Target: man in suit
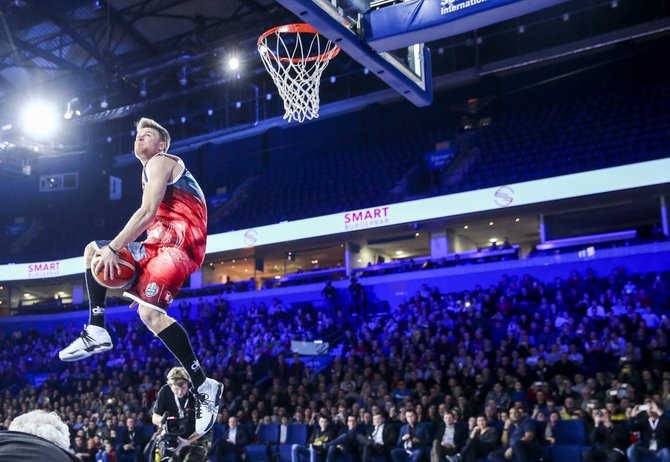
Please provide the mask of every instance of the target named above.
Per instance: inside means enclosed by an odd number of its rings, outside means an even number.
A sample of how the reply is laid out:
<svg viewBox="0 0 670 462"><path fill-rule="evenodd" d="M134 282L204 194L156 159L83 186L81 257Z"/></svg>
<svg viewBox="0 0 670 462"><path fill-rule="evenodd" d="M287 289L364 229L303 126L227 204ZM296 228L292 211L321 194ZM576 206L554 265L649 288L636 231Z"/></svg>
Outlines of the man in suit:
<svg viewBox="0 0 670 462"><path fill-rule="evenodd" d="M455 421L455 415L450 410L443 413L443 421L438 428L434 438L431 453L431 462L444 462L445 457L451 462L456 455L460 453L468 437L467 427L461 425L457 425Z"/></svg>
<svg viewBox="0 0 670 462"><path fill-rule="evenodd" d="M598 409L594 412L594 427L591 432L589 438L592 448L584 454L584 462L591 462L602 461L613 462L626 462L626 449L629 443L629 438L627 429L624 426L616 425L612 422L610 413L608 409L604 408Z"/></svg>
<svg viewBox="0 0 670 462"><path fill-rule="evenodd" d="M630 424L631 430L640 432L640 438L637 443L628 448L627 454L629 462L640 462L643 460L654 460L662 462L670 462L670 421L664 414L660 406L652 399L648 403L642 406L636 405L631 412Z"/></svg>
<svg viewBox="0 0 670 462"><path fill-rule="evenodd" d="M116 450L118 460L122 462L141 462L143 459L143 451L148 441L143 432L137 429L135 419L129 417L126 421L126 428L122 430L119 439L119 444Z"/></svg>
<svg viewBox="0 0 670 462"><path fill-rule="evenodd" d="M228 427L221 438L214 443L214 450L216 461L221 462L225 460L232 460L236 462L240 462L245 456L244 450L249 441L249 436L245 430L239 424L237 417L231 416L228 421Z"/></svg>
<svg viewBox="0 0 670 462"><path fill-rule="evenodd" d="M362 462L371 462L372 456L383 456L387 461L392 450L395 446L397 439L397 427L390 423L386 422L385 414L378 413L373 416L373 425L364 437L362 435L358 437L359 446L361 451L361 458Z"/></svg>
<svg viewBox="0 0 670 462"><path fill-rule="evenodd" d="M431 439L429 433L425 427L417 425L417 417L416 413L412 408L405 411L406 422L401 428L396 449L391 452L391 456L394 462L418 462L426 458L431 443Z"/></svg>

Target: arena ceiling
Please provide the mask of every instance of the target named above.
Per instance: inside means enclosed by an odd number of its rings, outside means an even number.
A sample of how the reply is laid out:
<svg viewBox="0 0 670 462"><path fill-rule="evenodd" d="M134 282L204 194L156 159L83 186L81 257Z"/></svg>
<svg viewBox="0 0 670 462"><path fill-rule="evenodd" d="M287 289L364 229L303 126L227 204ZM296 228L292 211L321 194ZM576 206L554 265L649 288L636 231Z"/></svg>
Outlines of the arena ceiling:
<svg viewBox="0 0 670 462"><path fill-rule="evenodd" d="M89 126L49 145L40 146L40 155L74 153L106 149L113 155L128 152L128 129L139 114L160 118L177 126L186 114L190 123L182 123L180 138L186 139L252 122L282 114L279 98L265 101L264 92L276 91L256 52L256 38L270 27L299 20L274 0L0 0L0 127L4 129L14 123L21 106L27 99L46 95L57 100L63 115L70 109L77 115L70 121L76 127ZM467 74L470 82L479 78L552 60L545 51L555 47L555 61L606 49L637 37L645 40L670 30L670 14L666 0L649 0L644 11L635 0L574 0L558 7L523 18L523 23L515 20L429 44L433 52L433 76L436 89L464 84L456 77ZM330 66L326 73L338 76L337 85L322 85L322 104L387 89L383 83L372 76L362 78L362 67L342 53ZM234 54L243 60L243 72L236 75L225 70L225 60ZM204 114L218 108L222 112L231 106L233 114L226 113L218 119L189 117L194 114ZM605 37L615 45L598 46L603 34L630 27L638 27L615 37ZM16 136L0 131L0 150L4 150L5 139L20 145ZM239 100L252 102L245 116L234 109ZM19 147L30 154L35 146L27 142ZM102 140L103 145L91 146L90 139ZM500 68L490 63L503 62L506 67ZM646 30L638 29L644 23L649 24Z"/></svg>
<svg viewBox="0 0 670 462"><path fill-rule="evenodd" d="M104 97L108 109L132 104L160 93L193 87L222 77L221 60L229 53L254 50L252 40L266 28L291 19L292 15L272 0L3 0L0 4L0 104L6 107L35 93L58 94L62 100L71 101L85 114L97 111ZM138 96L143 84L147 87L148 96Z"/></svg>

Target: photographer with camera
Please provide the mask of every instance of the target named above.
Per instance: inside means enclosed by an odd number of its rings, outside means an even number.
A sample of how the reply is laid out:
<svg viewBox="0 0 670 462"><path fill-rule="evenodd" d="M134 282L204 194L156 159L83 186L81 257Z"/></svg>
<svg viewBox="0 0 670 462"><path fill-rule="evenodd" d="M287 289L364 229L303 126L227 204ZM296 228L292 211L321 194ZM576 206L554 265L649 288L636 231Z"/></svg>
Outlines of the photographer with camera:
<svg viewBox="0 0 670 462"><path fill-rule="evenodd" d="M612 462L626 462L626 452L629 442L628 430L626 426L616 425L612 422L610 412L607 408L593 410L594 427L591 432L589 438L592 448L584 454L584 461L589 462L603 461Z"/></svg>
<svg viewBox="0 0 670 462"><path fill-rule="evenodd" d="M152 423L158 427L154 451L152 451L152 461L171 462L205 462L211 445L212 437L211 430L201 437L195 431L195 397L190 390L190 376L183 367L173 367L167 375L168 382L159 391L153 408Z"/></svg>

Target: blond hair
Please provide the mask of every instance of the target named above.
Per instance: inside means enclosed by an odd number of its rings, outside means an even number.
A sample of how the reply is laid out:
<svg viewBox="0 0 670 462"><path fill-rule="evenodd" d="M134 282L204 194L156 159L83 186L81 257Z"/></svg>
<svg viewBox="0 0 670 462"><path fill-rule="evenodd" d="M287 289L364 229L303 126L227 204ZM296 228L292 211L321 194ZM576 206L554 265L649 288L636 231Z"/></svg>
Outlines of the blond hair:
<svg viewBox="0 0 670 462"><path fill-rule="evenodd" d="M161 141L165 142L165 147L164 151L167 152L170 145L171 138L169 132L161 125L152 119L142 117L137 123L136 126L137 130L145 128L149 128L154 129L159 132L159 137Z"/></svg>
<svg viewBox="0 0 670 462"><path fill-rule="evenodd" d="M167 374L168 383L172 384L179 381L185 381L189 382L191 381L190 377L185 368L181 367L173 367Z"/></svg>
<svg viewBox="0 0 670 462"><path fill-rule="evenodd" d="M69 430L67 426L55 412L47 412L43 410L35 410L19 416L14 419L9 426L9 430L26 433L38 436L51 442L64 450L69 451L70 442L69 437Z"/></svg>

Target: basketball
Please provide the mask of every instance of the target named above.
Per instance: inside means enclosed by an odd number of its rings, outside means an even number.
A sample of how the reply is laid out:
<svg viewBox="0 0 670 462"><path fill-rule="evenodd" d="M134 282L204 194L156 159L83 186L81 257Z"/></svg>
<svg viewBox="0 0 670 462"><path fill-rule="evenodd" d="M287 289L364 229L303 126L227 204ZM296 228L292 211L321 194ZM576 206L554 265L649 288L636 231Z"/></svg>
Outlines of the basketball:
<svg viewBox="0 0 670 462"><path fill-rule="evenodd" d="M114 279L104 279L104 268L101 268L98 272L94 271L98 258L94 256L91 262L92 274L95 280L102 286L113 289L123 288L134 278L136 271L136 262L129 250L123 248L119 250L119 264L120 272L114 275Z"/></svg>

